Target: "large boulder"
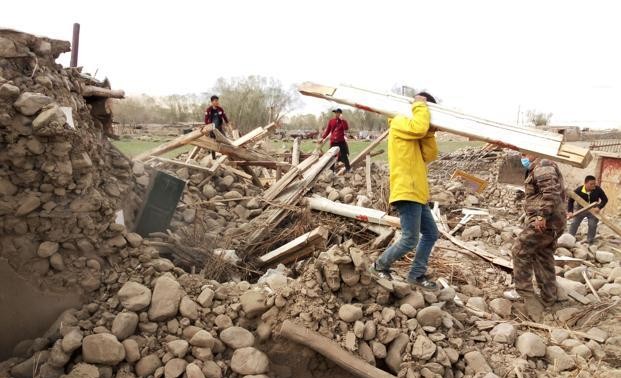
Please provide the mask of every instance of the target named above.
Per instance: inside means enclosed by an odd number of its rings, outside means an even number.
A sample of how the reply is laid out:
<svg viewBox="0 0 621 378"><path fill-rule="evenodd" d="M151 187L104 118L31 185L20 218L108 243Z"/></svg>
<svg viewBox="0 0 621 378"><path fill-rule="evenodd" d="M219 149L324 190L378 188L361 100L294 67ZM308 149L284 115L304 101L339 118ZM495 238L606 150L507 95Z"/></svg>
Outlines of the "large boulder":
<svg viewBox="0 0 621 378"><path fill-rule="evenodd" d="M107 365L115 365L121 362L125 357L125 349L121 343L117 339L114 335L106 333L88 335L83 339L82 346L82 356L84 361L88 363Z"/></svg>
<svg viewBox="0 0 621 378"><path fill-rule="evenodd" d="M183 295L183 291L179 283L175 279L165 274L156 280L150 306L148 313L149 319L153 321L160 321L167 320L175 316L178 312L181 299Z"/></svg>

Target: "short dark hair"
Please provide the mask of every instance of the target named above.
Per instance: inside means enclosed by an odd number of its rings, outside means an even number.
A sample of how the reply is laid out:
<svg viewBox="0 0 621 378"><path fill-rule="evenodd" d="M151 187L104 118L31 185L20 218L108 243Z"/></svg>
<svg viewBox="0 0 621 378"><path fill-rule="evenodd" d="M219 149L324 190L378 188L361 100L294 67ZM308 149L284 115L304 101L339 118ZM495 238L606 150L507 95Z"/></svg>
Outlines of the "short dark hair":
<svg viewBox="0 0 621 378"><path fill-rule="evenodd" d="M585 178L585 183L591 181L595 181L596 179L597 178L591 175L587 175Z"/></svg>
<svg viewBox="0 0 621 378"><path fill-rule="evenodd" d="M215 100L219 100L219 97L217 95L213 95L212 97L211 95L210 101L213 102Z"/></svg>
<svg viewBox="0 0 621 378"><path fill-rule="evenodd" d="M420 92L416 95L425 97L427 101L435 104L436 103L437 103L435 98L430 94L424 91L422 92Z"/></svg>

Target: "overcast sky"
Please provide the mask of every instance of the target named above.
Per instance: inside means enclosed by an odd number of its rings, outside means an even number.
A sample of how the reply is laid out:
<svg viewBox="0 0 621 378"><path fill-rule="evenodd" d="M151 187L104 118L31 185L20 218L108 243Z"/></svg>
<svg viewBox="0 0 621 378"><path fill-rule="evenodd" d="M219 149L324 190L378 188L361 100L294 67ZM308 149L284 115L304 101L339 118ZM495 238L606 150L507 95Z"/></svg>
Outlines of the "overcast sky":
<svg viewBox="0 0 621 378"><path fill-rule="evenodd" d="M0 25L54 38L70 40L73 21L81 23L80 66L102 78L107 75L114 86L132 94L168 95L207 91L218 77L254 75L273 76L287 86L309 80L324 84L350 84L386 91L398 83L425 89L443 100L443 105L484 117L515 124L520 110L533 109L553 113L552 124L621 128L621 63L619 7L615 1L339 1L332 0L254 1L223 0L219 1L115 1L28 0L3 3ZM319 111L330 106L323 100L306 98L300 111ZM59 60L68 65L69 53Z"/></svg>

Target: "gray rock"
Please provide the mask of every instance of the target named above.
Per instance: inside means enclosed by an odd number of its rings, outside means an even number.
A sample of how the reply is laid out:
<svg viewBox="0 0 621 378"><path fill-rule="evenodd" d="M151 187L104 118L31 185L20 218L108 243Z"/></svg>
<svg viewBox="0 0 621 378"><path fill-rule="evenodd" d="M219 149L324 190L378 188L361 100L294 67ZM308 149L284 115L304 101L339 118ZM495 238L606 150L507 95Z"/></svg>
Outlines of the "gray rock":
<svg viewBox="0 0 621 378"><path fill-rule="evenodd" d="M564 341L569 338L569 332L563 329L556 328L551 331L550 335L550 339L553 343L560 344Z"/></svg>
<svg viewBox="0 0 621 378"><path fill-rule="evenodd" d="M212 348L216 342L213 336L208 332L204 330L200 330L192 336L189 343L193 346L207 348Z"/></svg>
<svg viewBox="0 0 621 378"><path fill-rule="evenodd" d="M221 378L222 376L222 372L220 367L213 361L205 361L203 365L202 373L203 372L205 376L205 378Z"/></svg>
<svg viewBox="0 0 621 378"><path fill-rule="evenodd" d="M544 341L537 335L530 332L526 332L519 336L516 342L516 347L520 352L523 355L530 357L541 357L545 356L546 352L546 345Z"/></svg>
<svg viewBox="0 0 621 378"><path fill-rule="evenodd" d="M621 284L617 283L606 283L598 290L598 294L602 295L611 296L617 296L621 295Z"/></svg>
<svg viewBox="0 0 621 378"><path fill-rule="evenodd" d="M189 296L184 296L181 300L179 308L181 315L189 319L194 320L198 319L199 315L198 309L199 307L197 303L192 300Z"/></svg>
<svg viewBox="0 0 621 378"><path fill-rule="evenodd" d="M441 289L438 295L438 300L443 301L451 301L455 298L456 294L456 292L454 288L449 286L448 287Z"/></svg>
<svg viewBox="0 0 621 378"><path fill-rule="evenodd" d="M201 293L197 299L197 301L203 308L211 307L214 297L215 294L213 290L209 288L205 288Z"/></svg>
<svg viewBox="0 0 621 378"><path fill-rule="evenodd" d="M37 255L42 258L48 258L57 252L58 252L59 248L59 243L47 241L45 241L40 244L37 251Z"/></svg>
<svg viewBox="0 0 621 378"><path fill-rule="evenodd" d="M142 244L143 240L142 236L136 233L128 233L125 237L130 246L136 248L140 246Z"/></svg>
<svg viewBox="0 0 621 378"><path fill-rule="evenodd" d="M574 307L567 307L561 309L556 312L556 316L558 320L564 323L568 321L575 314L581 311L579 310L581 309Z"/></svg>
<svg viewBox="0 0 621 378"><path fill-rule="evenodd" d="M479 311L486 312L487 312L488 308L487 304L484 298L480 297L470 297L467 302L467 306Z"/></svg>
<svg viewBox="0 0 621 378"><path fill-rule="evenodd" d="M112 366L121 362L125 357L125 350L123 346L114 335L106 333L88 335L83 339L82 346L82 356L85 362Z"/></svg>
<svg viewBox="0 0 621 378"><path fill-rule="evenodd" d="M135 282L129 281L124 284L117 294L117 295L122 306L129 311L139 311L147 307L151 302L151 290L145 286Z"/></svg>
<svg viewBox="0 0 621 378"><path fill-rule="evenodd" d="M252 318L262 314L269 308L266 304L266 297L264 293L259 291L249 290L240 296L239 300L243 310L248 318Z"/></svg>
<svg viewBox="0 0 621 378"><path fill-rule="evenodd" d="M139 377L146 377L154 374L156 370L162 366L162 363L159 357L155 354L151 354L146 356L142 358L136 363L135 368L136 375Z"/></svg>
<svg viewBox="0 0 621 378"><path fill-rule="evenodd" d="M402 362L402 354L409 341L409 337L405 334L401 333L390 345L388 349L385 361L388 366L393 372L398 373Z"/></svg>
<svg viewBox="0 0 621 378"><path fill-rule="evenodd" d="M194 363L189 363L186 367L185 371L187 378L205 378L205 376L201 369L198 365Z"/></svg>
<svg viewBox="0 0 621 378"><path fill-rule="evenodd" d="M11 100L19 96L20 92L20 91L19 87L13 85L8 83L6 83L0 86L0 98Z"/></svg>
<svg viewBox="0 0 621 378"><path fill-rule="evenodd" d="M164 374L165 378L176 378L180 376L184 373L186 369L187 363L184 359L177 358L173 358L167 362L164 368Z"/></svg>
<svg viewBox="0 0 621 378"><path fill-rule="evenodd" d="M19 96L13 106L21 113L28 116L32 116L40 110L45 106L53 102L52 98L39 93L29 92L24 92Z"/></svg>
<svg viewBox="0 0 621 378"><path fill-rule="evenodd" d="M501 316L506 317L510 316L511 314L512 309L512 305L511 301L508 300L503 298L497 298L490 301L489 306L492 310L495 313Z"/></svg>
<svg viewBox="0 0 621 378"><path fill-rule="evenodd" d="M468 367L473 370L474 374L485 373L489 373L493 371L480 351L472 351L465 354L464 359Z"/></svg>
<svg viewBox="0 0 621 378"><path fill-rule="evenodd" d="M412 357L423 360L429 360L433 355L436 351L436 344L427 337L423 335L418 335L412 347Z"/></svg>
<svg viewBox="0 0 621 378"><path fill-rule="evenodd" d="M139 319L137 314L133 312L120 312L115 318L112 323L111 332L117 339L121 341L134 334L135 331L138 324Z"/></svg>
<svg viewBox="0 0 621 378"><path fill-rule="evenodd" d="M566 233L559 237L557 243L559 248L560 247L571 249L575 247L576 242L576 238L570 234Z"/></svg>
<svg viewBox="0 0 621 378"><path fill-rule="evenodd" d="M597 262L604 264L610 263L610 262L614 261L614 254L610 252L604 251L597 251L595 254L595 258Z"/></svg>
<svg viewBox="0 0 621 378"><path fill-rule="evenodd" d="M381 359L385 358L387 354L387 350L385 345L379 342L375 341L371 341L370 344L373 354L376 358Z"/></svg>
<svg viewBox="0 0 621 378"><path fill-rule="evenodd" d="M3 177L0 177L0 196L11 196L17 193L18 188L7 178Z"/></svg>
<svg viewBox="0 0 621 378"><path fill-rule="evenodd" d="M509 344L513 345L516 335L516 330L515 326L509 323L500 323L493 328L490 332L490 336L492 336L495 342Z"/></svg>
<svg viewBox="0 0 621 378"><path fill-rule="evenodd" d="M417 311L413 306L407 303L403 304L402 304L399 309L405 315L410 318L412 318L416 317Z"/></svg>
<svg viewBox="0 0 621 378"><path fill-rule="evenodd" d="M51 106L40 113L32 122L33 130L36 135L53 135L64 129L66 122L66 117L62 110L57 106Z"/></svg>
<svg viewBox="0 0 621 378"><path fill-rule="evenodd" d="M568 270L564 273L564 278L574 281L578 282L583 283L585 282L584 278L582 275L583 270L584 271L585 267L581 265L581 266L576 267Z"/></svg>
<svg viewBox="0 0 621 378"><path fill-rule="evenodd" d="M474 225L476 226L466 227L464 230L461 235L461 239L468 241L476 238L480 238L482 235L482 230L480 225Z"/></svg>
<svg viewBox="0 0 621 378"><path fill-rule="evenodd" d="M29 195L24 198L19 202L19 206L15 212L15 216L21 216L26 215L37 209L41 205L41 201L39 197L34 195Z"/></svg>
<svg viewBox="0 0 621 378"><path fill-rule="evenodd" d="M340 319L348 323L352 323L362 318L363 312L360 307L349 304L345 304L340 307L339 311L339 315Z"/></svg>
<svg viewBox="0 0 621 378"><path fill-rule="evenodd" d="M419 324L424 327L427 326L435 327L439 327L442 323L443 311L439 307L433 306L428 306L418 311L416 318Z"/></svg>
<svg viewBox="0 0 621 378"><path fill-rule="evenodd" d="M51 256L50 257L50 264L55 270L59 271L63 271L65 268L64 261L62 257L59 253L56 253Z"/></svg>
<svg viewBox="0 0 621 378"><path fill-rule="evenodd" d="M554 370L558 372L573 369L576 365L575 359L571 356L566 353L563 349L558 346L550 346L546 348L545 357L548 363L554 367Z"/></svg>
<svg viewBox="0 0 621 378"><path fill-rule="evenodd" d="M184 358L187 353L189 349L189 345L188 341L184 340L175 340L168 342L166 345L167 350L174 356L178 358Z"/></svg>
<svg viewBox="0 0 621 378"><path fill-rule="evenodd" d="M65 353L71 353L81 347L83 338L83 334L77 329L74 329L69 332L63 337L61 345Z"/></svg>
<svg viewBox="0 0 621 378"><path fill-rule="evenodd" d="M425 302L424 298L422 294L418 292L413 292L399 301L400 304L409 304L416 309L419 310L425 307Z"/></svg>
<svg viewBox="0 0 621 378"><path fill-rule="evenodd" d="M100 371L97 366L89 364L83 363L77 363L67 375L61 376L64 378L101 378Z"/></svg>
<svg viewBox="0 0 621 378"><path fill-rule="evenodd" d="M616 267L612 269L613 270L609 273L608 280L610 282L614 282L616 279L621 277L621 267Z"/></svg>
<svg viewBox="0 0 621 378"><path fill-rule="evenodd" d="M176 316L183 293L180 285L173 277L164 275L156 280L150 306L148 313L149 319L153 321L160 321L169 319Z"/></svg>
<svg viewBox="0 0 621 378"><path fill-rule="evenodd" d="M224 330L220 333L220 340L228 346L233 349L238 349L253 346L254 342L254 335L249 331L243 328L239 327L231 327Z"/></svg>
<svg viewBox="0 0 621 378"><path fill-rule="evenodd" d="M236 349L231 359L231 369L238 374L247 375L268 373L269 367L269 359L263 352L251 347Z"/></svg>
<svg viewBox="0 0 621 378"><path fill-rule="evenodd" d="M569 354L572 356L579 356L587 360L592 357L592 352L590 348L583 344L579 344L581 345L574 346L571 350Z"/></svg>
<svg viewBox="0 0 621 378"><path fill-rule="evenodd" d="M125 339L122 343L125 350L125 354L126 354L125 358L127 362L133 363L139 360L141 356L138 344L136 340L132 339Z"/></svg>

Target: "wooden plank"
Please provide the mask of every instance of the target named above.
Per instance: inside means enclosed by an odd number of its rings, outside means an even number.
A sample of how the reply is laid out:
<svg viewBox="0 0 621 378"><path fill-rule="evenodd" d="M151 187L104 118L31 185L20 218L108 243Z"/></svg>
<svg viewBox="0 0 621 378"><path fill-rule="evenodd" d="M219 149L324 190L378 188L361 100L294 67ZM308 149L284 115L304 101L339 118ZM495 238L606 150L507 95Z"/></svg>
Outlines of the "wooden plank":
<svg viewBox="0 0 621 378"><path fill-rule="evenodd" d="M273 265L281 261L285 258L294 254L296 258L303 257L297 253L309 246L315 246L323 243L325 248L325 243L329 234L329 230L322 226L319 226L312 231L304 234L276 249L258 258L261 266ZM309 252L308 248L305 252Z"/></svg>
<svg viewBox="0 0 621 378"><path fill-rule="evenodd" d="M195 146L189 153L187 158L185 162L188 163L189 163L190 160L195 159L193 158L197 155L200 148Z"/></svg>
<svg viewBox="0 0 621 378"><path fill-rule="evenodd" d="M226 155L221 155L214 161L213 162L210 168L210 171L215 172L228 158L228 156Z"/></svg>
<svg viewBox="0 0 621 378"><path fill-rule="evenodd" d="M458 177L462 178L466 182L466 186L467 186L476 193L480 193L487 187L488 183L484 180L461 170L457 170L452 174L451 179Z"/></svg>
<svg viewBox="0 0 621 378"><path fill-rule="evenodd" d="M276 123L271 123L265 126L256 128L252 130L248 133L240 137L232 142L232 145L239 147L249 144L265 137L275 128L279 125Z"/></svg>
<svg viewBox="0 0 621 378"><path fill-rule="evenodd" d="M292 161L292 165L297 166L300 162L300 139L296 137L293 141L292 152Z"/></svg>
<svg viewBox="0 0 621 378"><path fill-rule="evenodd" d="M207 167L196 165L175 160L161 157L157 156L153 156L154 160L160 161L160 162L172 164L192 169L204 171L209 172L211 173L210 169Z"/></svg>
<svg viewBox="0 0 621 378"><path fill-rule="evenodd" d="M97 97L112 98L123 99L125 96L125 92L122 90L115 90L89 85L82 85L81 90L82 88L82 97Z"/></svg>
<svg viewBox="0 0 621 378"><path fill-rule="evenodd" d="M311 155L298 165L292 168L269 188L263 193L263 200L270 202L275 198L296 178L300 175L313 164L319 160L319 155Z"/></svg>
<svg viewBox="0 0 621 378"><path fill-rule="evenodd" d="M595 207L599 206L600 204L600 202L595 202L590 204L586 207L584 207L577 211L571 214L568 218L569 219L576 217L576 216L588 211L589 211Z"/></svg>
<svg viewBox="0 0 621 378"><path fill-rule="evenodd" d="M331 361L358 377L365 378L396 378L395 376L371 365L343 349L334 341L300 325L295 324L289 320L285 320L283 323L279 333L282 337L307 347L322 355Z"/></svg>
<svg viewBox="0 0 621 378"><path fill-rule="evenodd" d="M367 155L371 154L372 150L380 144L389 134L389 130L387 129L377 138L366 147L355 157L350 161L350 165L352 168L360 164ZM344 168L339 170L338 174L343 174L345 170Z"/></svg>
<svg viewBox="0 0 621 378"><path fill-rule="evenodd" d="M372 172L371 170L372 166L371 157L370 155L366 155L366 164L365 168L366 184L367 195L370 200L373 196L372 185Z"/></svg>
<svg viewBox="0 0 621 378"><path fill-rule="evenodd" d="M178 148L187 144L190 144L200 138L209 133L213 129L213 125L211 124L199 129L194 130L187 134L182 135L169 142L163 144L140 154L133 158L134 161L142 161L146 160L152 156L158 156Z"/></svg>
<svg viewBox="0 0 621 378"><path fill-rule="evenodd" d="M588 149L570 145L564 142L562 135L533 128L527 128L508 125L472 116L431 103L427 105L431 113L431 122L437 129L473 139L487 142L569 164L578 167L585 168L592 158ZM382 93L346 86L331 87L310 83L304 83L297 88L303 95L312 96L355 107L362 110L374 112L391 117L398 115L411 116L411 109L413 98L386 93Z"/></svg>
<svg viewBox="0 0 621 378"><path fill-rule="evenodd" d="M592 214L598 219L612 230L618 235L621 236L621 228L617 225L610 219L604 215L600 213L596 213L592 210L589 210L591 214ZM578 204L584 208L590 205L578 195L571 190L568 190L567 193L571 198L575 200Z"/></svg>
<svg viewBox="0 0 621 378"><path fill-rule="evenodd" d="M284 189L277 192L273 200L273 204L266 209L261 216L255 218L250 222L255 229L247 239L247 250L251 253L268 234L270 230L277 226L286 216L290 211L288 207L297 203L307 191L309 191L319 174L333 163L336 159L339 149L338 147L332 147L312 164L307 168L302 165L308 165L307 160L311 161L312 157L307 159L296 167L298 169L303 168L302 177L290 182Z"/></svg>

